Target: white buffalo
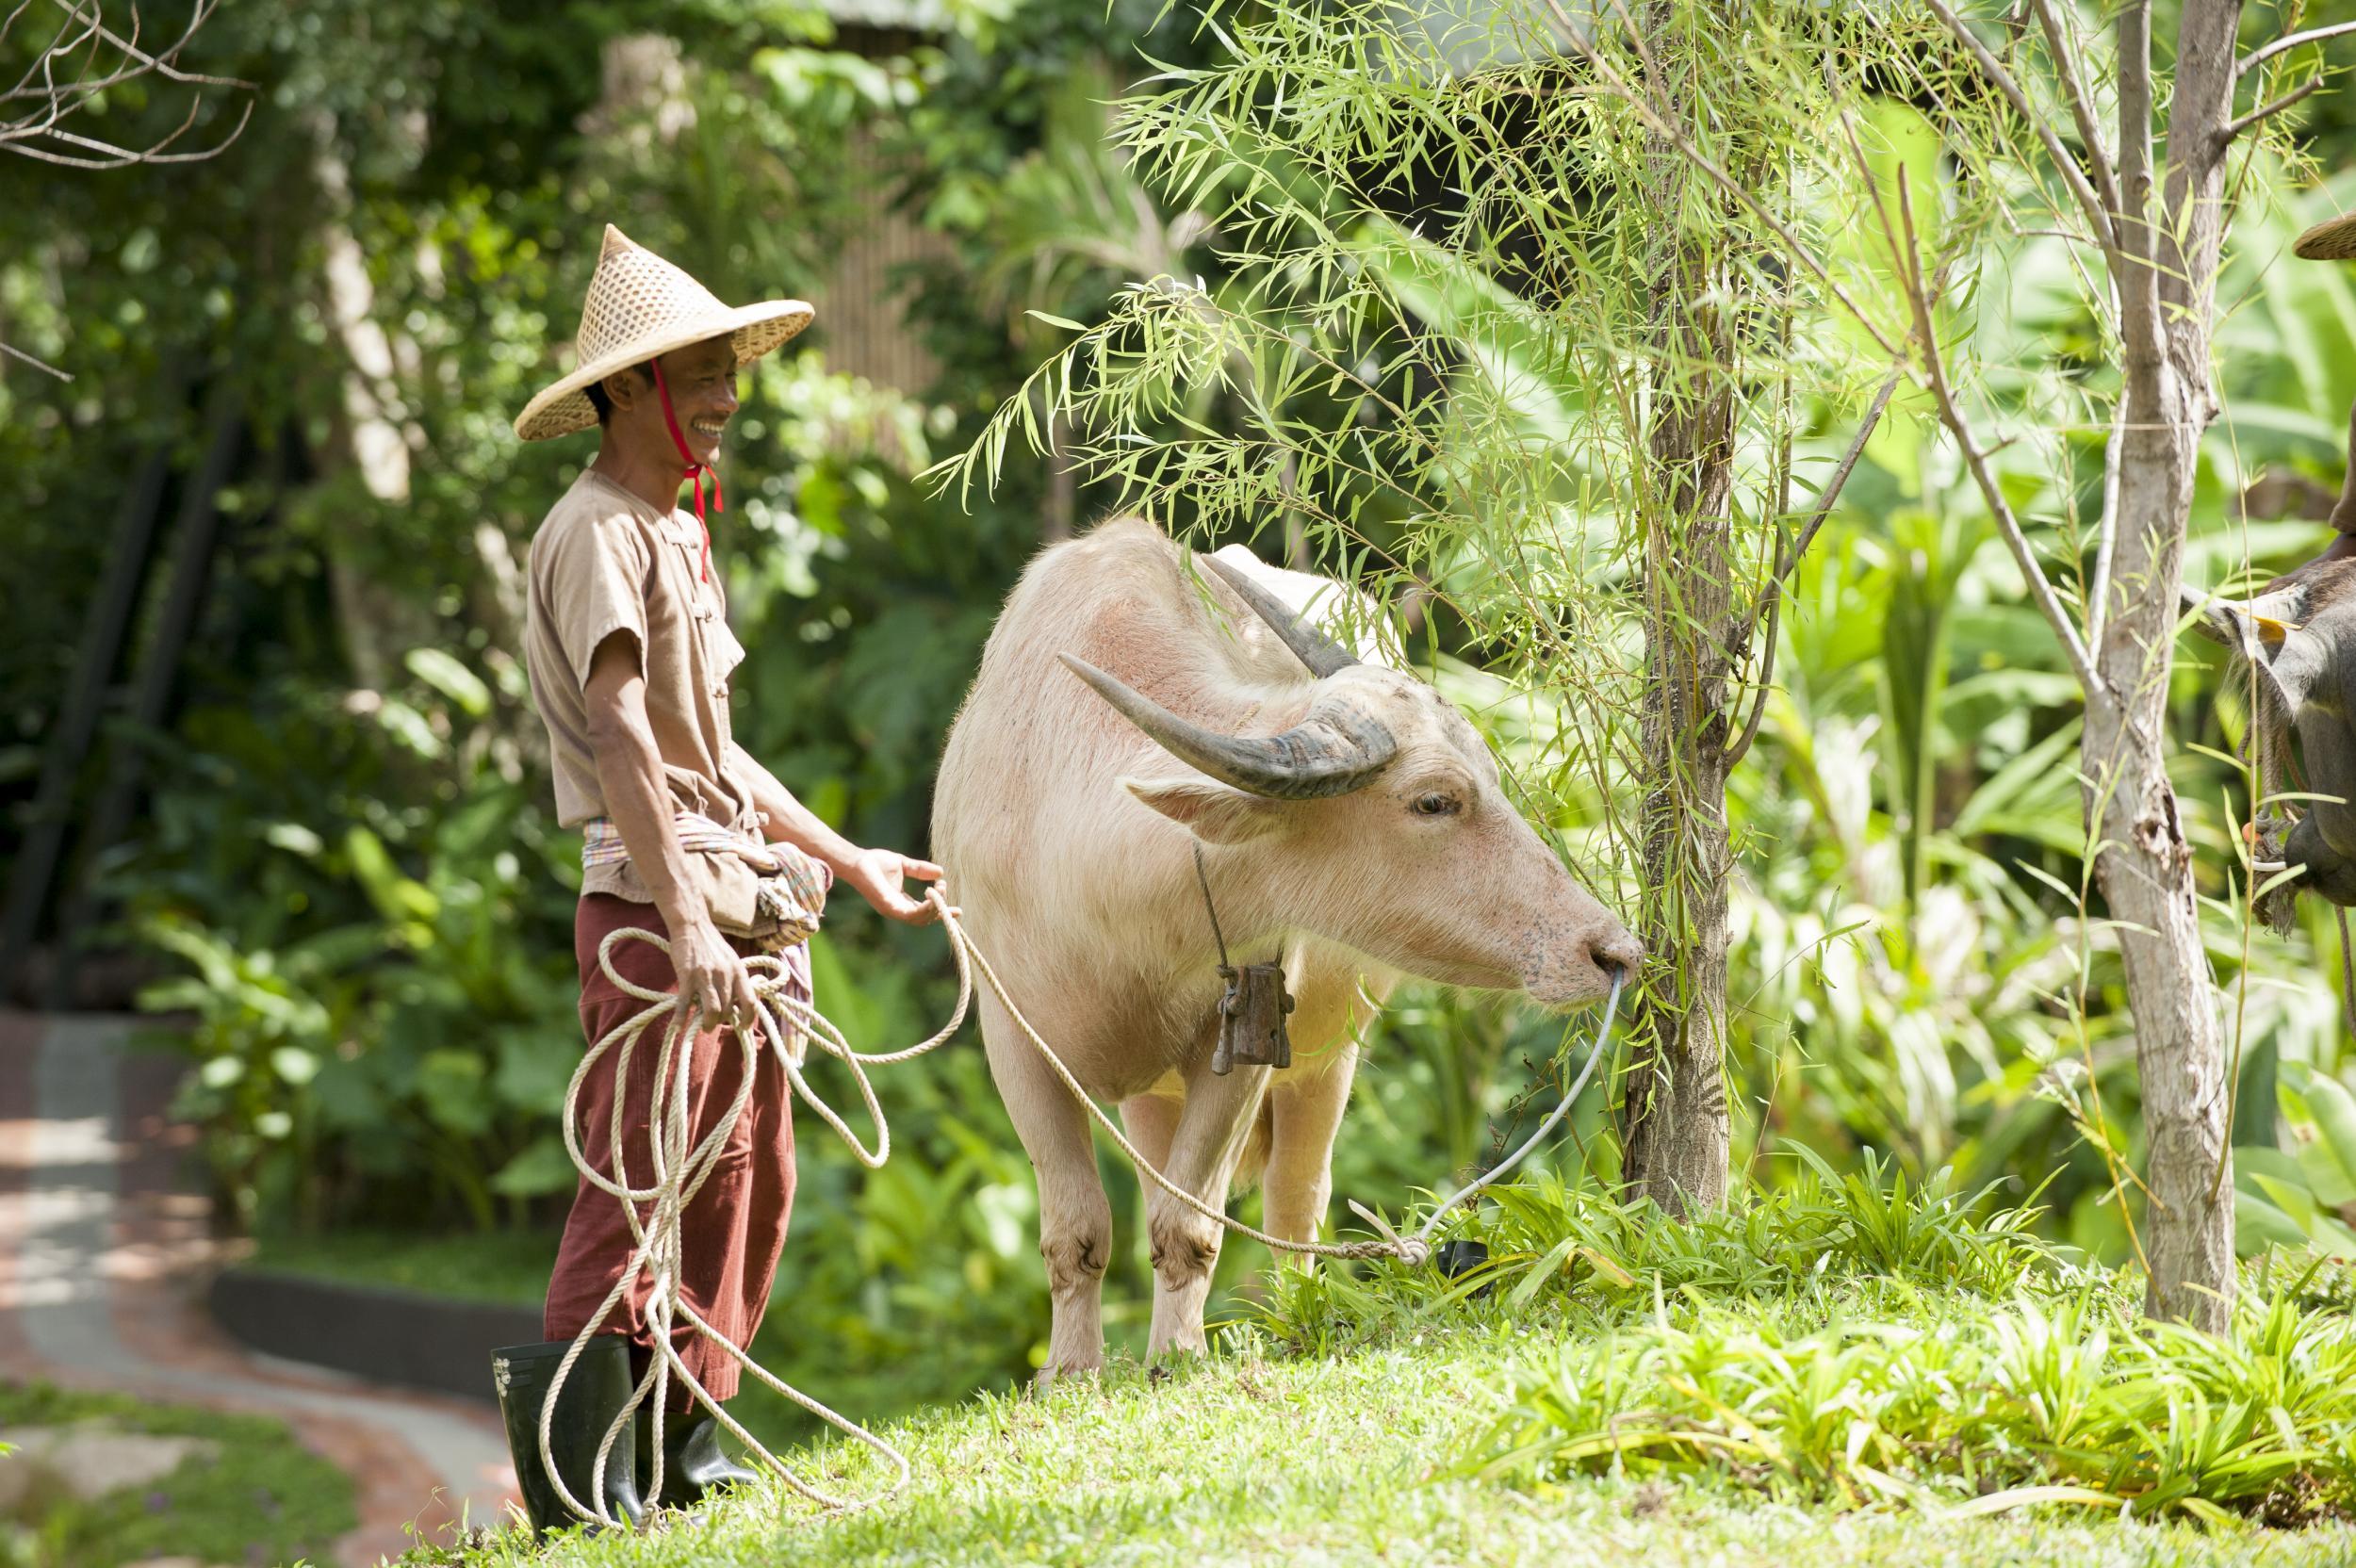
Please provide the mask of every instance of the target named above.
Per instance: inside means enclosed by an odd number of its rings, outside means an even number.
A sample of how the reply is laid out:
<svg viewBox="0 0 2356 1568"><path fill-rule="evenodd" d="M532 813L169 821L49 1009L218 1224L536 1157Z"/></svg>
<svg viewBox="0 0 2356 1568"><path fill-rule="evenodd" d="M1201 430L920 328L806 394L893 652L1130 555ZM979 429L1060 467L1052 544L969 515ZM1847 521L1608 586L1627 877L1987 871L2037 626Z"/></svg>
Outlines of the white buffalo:
<svg viewBox="0 0 2356 1568"><path fill-rule="evenodd" d="M1565 1005L1599 998L1611 965L1633 971L1643 951L1623 925L1583 890L1501 792L1496 764L1474 729L1433 688L1393 667L1365 662L1307 622L1332 619L1346 592L1324 580L1268 567L1239 547L1190 559L1150 523L1124 518L1039 555L1010 596L945 748L931 837L967 925L1027 1017L1094 1097L1118 1102L1130 1138L1179 1185L1221 1207L1235 1183L1264 1171L1266 1228L1291 1240L1315 1236L1330 1199L1330 1153L1352 1083L1361 1014L1403 973ZM1054 1303L1048 1374L1095 1369L1102 1362L1100 1294L1113 1231L1086 1113L986 990L979 1013L990 1069L1038 1175L1042 1246ZM1235 963L1281 959L1291 994L1294 1066L1210 1071L1221 984L1193 856L1198 842ZM1222 1230L1149 1185L1148 1220L1155 1279L1150 1350L1201 1349L1204 1301Z"/></svg>

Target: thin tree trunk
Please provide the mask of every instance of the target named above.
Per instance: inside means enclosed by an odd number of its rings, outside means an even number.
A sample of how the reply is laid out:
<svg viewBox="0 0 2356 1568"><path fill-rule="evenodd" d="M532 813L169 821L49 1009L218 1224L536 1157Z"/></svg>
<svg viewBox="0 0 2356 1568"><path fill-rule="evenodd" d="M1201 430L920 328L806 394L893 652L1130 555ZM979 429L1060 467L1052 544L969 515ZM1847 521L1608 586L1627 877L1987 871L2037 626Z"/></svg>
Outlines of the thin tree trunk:
<svg viewBox="0 0 2356 1568"><path fill-rule="evenodd" d="M1669 247L1654 274L1649 503L1645 558L1646 694L1640 744L1647 787L1642 816L1644 875L1640 924L1652 970L1634 1013L1632 1060L1622 1110L1623 1174L1628 1183L1673 1213L1685 1214L1722 1203L1727 1184L1730 1124L1725 1088L1726 922L1731 858L1726 814L1727 645L1736 632L1732 593L1732 344L1727 314L1712 294L1732 285L1707 244L1688 237L1675 216L1688 199L1717 200L1685 188L1692 172L1675 145L1657 136L1648 150ZM1657 0L1647 18L1655 60L1671 48L1675 7ZM1682 116L1694 88L1682 80L1669 93Z"/></svg>
<svg viewBox="0 0 2356 1568"><path fill-rule="evenodd" d="M2235 1287L2228 1111L2230 1085L2222 1016L2200 926L2190 847L2167 770L2166 728L2168 674L2201 433L2217 411L2211 368L2216 271L2222 232L2221 198L2239 0L2187 0L2181 20L2170 115L2167 184L2154 223L2135 220L2151 210L2151 129L2153 120L2148 0L2120 13L2122 246L2132 258L2119 278L2125 369L2116 508L2110 518L2112 570L2095 660L2105 689L2090 694L2083 749L2099 886L2119 927L2147 1129L2147 1312L2219 1331L2227 1326Z"/></svg>
<svg viewBox="0 0 2356 1568"><path fill-rule="evenodd" d="M340 407L329 457L356 472L369 498L389 505L406 504L410 494L411 449L395 389L396 368L392 340L374 315L375 292L363 250L350 224L353 202L349 170L337 147L335 123L324 111L313 118L314 171L323 201L318 238L321 250L326 315L344 361L337 377ZM403 650L424 640L429 629L423 617L379 580L361 553L330 543L325 563L353 682L362 689L381 690L395 678L395 661Z"/></svg>
<svg viewBox="0 0 2356 1568"><path fill-rule="evenodd" d="M2100 786L2092 802L2097 881L2118 927L2133 1018L2148 1148L2146 1182L2151 1191L2143 1245L2150 1269L2147 1306L2151 1313L2221 1330L2233 1291L2230 1152L2227 1147L2228 1083L2220 1010L2201 928L2189 845L2167 770L2165 738L2168 658L2191 490L2197 429L2181 383L2170 373L2160 406L2132 402L2120 473L2121 535L2118 542L2114 597L2096 662L2115 698L2089 702L2082 752L2083 773Z"/></svg>

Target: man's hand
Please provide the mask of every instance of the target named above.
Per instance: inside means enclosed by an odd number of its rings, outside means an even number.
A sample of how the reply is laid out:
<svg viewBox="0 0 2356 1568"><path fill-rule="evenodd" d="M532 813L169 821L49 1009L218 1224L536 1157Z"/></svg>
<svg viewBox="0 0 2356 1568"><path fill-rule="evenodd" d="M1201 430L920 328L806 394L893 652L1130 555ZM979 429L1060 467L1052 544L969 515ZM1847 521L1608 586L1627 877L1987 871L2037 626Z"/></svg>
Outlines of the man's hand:
<svg viewBox="0 0 2356 1568"><path fill-rule="evenodd" d="M673 928L671 958L678 982L679 1009L690 1018L698 1033L718 1021L747 1027L759 1017L751 977L744 962L707 916L695 916Z"/></svg>
<svg viewBox="0 0 2356 1568"><path fill-rule="evenodd" d="M883 848L859 851L842 869L842 879L887 918L911 924L926 924L938 918L937 907L927 901L910 897L903 886L907 878L927 883L940 881L944 874L939 866Z"/></svg>

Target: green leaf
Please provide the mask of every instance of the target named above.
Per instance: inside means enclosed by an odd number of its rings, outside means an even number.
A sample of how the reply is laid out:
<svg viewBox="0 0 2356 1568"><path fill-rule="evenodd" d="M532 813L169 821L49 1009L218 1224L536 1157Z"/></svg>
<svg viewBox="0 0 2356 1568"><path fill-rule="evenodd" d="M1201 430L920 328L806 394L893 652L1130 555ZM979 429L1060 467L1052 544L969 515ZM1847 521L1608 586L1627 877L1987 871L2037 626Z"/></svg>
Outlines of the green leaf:
<svg viewBox="0 0 2356 1568"><path fill-rule="evenodd" d="M481 717L489 710L491 698L486 684L459 660L442 648L425 646L410 649L403 662L414 676L442 694L471 717Z"/></svg>
<svg viewBox="0 0 2356 1568"><path fill-rule="evenodd" d="M2304 1088L2304 1097L2323 1139L2351 1181L2356 1181L2356 1097L2335 1079L2320 1072L2311 1074Z"/></svg>
<svg viewBox="0 0 2356 1568"><path fill-rule="evenodd" d="M485 1067L482 1057L469 1051L444 1049L427 1052L419 1063L417 1089L431 1115L442 1126L458 1134L478 1135L489 1129L493 1101L485 1083Z"/></svg>
<svg viewBox="0 0 2356 1568"><path fill-rule="evenodd" d="M389 921L431 921L439 910L439 902L429 889L400 872L381 840L368 828L354 825L346 835L345 849L354 874L376 906Z"/></svg>
<svg viewBox="0 0 2356 1568"><path fill-rule="evenodd" d="M272 1051L270 1058L273 1070L284 1082L296 1086L307 1085L318 1073L320 1060L311 1052L294 1046L283 1046Z"/></svg>
<svg viewBox="0 0 2356 1568"><path fill-rule="evenodd" d="M549 1133L534 1141L489 1179L490 1189L503 1196L528 1198L571 1190L579 1177L560 1135Z"/></svg>
<svg viewBox="0 0 2356 1568"><path fill-rule="evenodd" d="M2308 1187L2325 1206L2336 1209L2343 1205L2356 1202L2356 1182L2352 1182L2331 1151L2318 1139L2299 1141L2294 1156ZM2237 1162L2242 1152L2236 1151Z"/></svg>
<svg viewBox="0 0 2356 1568"><path fill-rule="evenodd" d="M566 1090L585 1047L576 1032L555 1028L536 1029L516 1028L500 1035L491 1084L504 1103L533 1113L555 1116L562 1109Z"/></svg>
<svg viewBox="0 0 2356 1568"><path fill-rule="evenodd" d="M2237 1187L2235 1193L2235 1247L2238 1254L2248 1256L2264 1250L2271 1245L2295 1250L2306 1246L2307 1236L2288 1216L2262 1198Z"/></svg>
<svg viewBox="0 0 2356 1568"><path fill-rule="evenodd" d="M270 844L308 858L317 857L324 848L323 841L314 830L301 824L293 822L279 822L270 825L264 831L264 839Z"/></svg>

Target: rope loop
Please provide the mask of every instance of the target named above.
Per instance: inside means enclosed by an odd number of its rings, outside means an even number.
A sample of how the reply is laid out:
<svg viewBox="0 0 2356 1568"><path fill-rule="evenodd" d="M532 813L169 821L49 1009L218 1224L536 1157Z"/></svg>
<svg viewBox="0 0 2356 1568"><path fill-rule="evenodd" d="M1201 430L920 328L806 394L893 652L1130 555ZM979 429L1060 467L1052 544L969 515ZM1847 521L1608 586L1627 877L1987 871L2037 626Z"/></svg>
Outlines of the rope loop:
<svg viewBox="0 0 2356 1568"><path fill-rule="evenodd" d="M907 1486L912 1469L907 1456L879 1435L772 1374L681 1299L683 1212L712 1175L750 1099L760 1050L777 1052L795 1096L845 1143L865 1168L880 1168L891 1155L890 1127L866 1070L900 1064L934 1051L953 1037L971 1010L976 972L1024 1037L1141 1176L1203 1218L1278 1251L1344 1261L1390 1256L1417 1266L1431 1256L1431 1237L1447 1215L1514 1167L1561 1121L1593 1075L1610 1038L1625 976L1614 968L1604 1020L1584 1069L1553 1115L1504 1162L1440 1204L1415 1235L1402 1236L1379 1216L1353 1201L1348 1206L1380 1233L1376 1238L1338 1243L1291 1240L1245 1224L1170 1179L1135 1146L1027 1020L936 883L926 897L947 933L959 986L949 1021L924 1041L893 1052L860 1053L813 1004L792 993L784 961L773 954L748 957L758 1028L731 1028L744 1057L737 1093L703 1140L691 1143L692 1020L672 993L640 986L618 972L614 955L624 940L645 941L668 956L669 939L641 927L615 929L598 946L599 972L626 996L646 1004L591 1045L566 1086L563 1132L566 1151L584 1180L624 1205L633 1249L612 1291L566 1349L543 1402L539 1426L540 1457L559 1498L579 1517L616 1528L624 1522L603 1512L604 1478L613 1447L641 1405L651 1401L652 1474L645 1494L659 1495L663 1480L663 1435L673 1378L760 1462L797 1494L829 1513L851 1512L889 1499ZM833 1495L803 1478L751 1435L690 1372L672 1338L681 1320L773 1390L881 1457L894 1473L890 1484L862 1499ZM593 1505L574 1496L558 1472L552 1454L552 1414L559 1393L589 1343L610 1321L642 1274L650 1281L644 1317L657 1353L599 1444L592 1477ZM631 1187L625 1160L610 1177L588 1159L580 1137L580 1098L596 1066L611 1054L615 1084L628 1084L630 1061L660 1020L649 1130L651 1185ZM875 1138L871 1149L812 1087L802 1071L808 1041L846 1067ZM609 1148L622 1149L624 1094L615 1093L609 1130Z"/></svg>

